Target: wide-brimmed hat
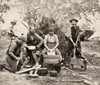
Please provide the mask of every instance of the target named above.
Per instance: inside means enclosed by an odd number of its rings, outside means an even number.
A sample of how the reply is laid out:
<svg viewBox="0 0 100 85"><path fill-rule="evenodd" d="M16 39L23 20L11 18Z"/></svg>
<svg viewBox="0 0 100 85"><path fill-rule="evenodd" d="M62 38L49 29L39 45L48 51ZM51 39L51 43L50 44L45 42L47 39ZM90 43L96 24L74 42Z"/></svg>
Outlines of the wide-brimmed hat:
<svg viewBox="0 0 100 85"><path fill-rule="evenodd" d="M18 39L22 40L23 42L27 42L26 41L25 37L21 36L19 36Z"/></svg>
<svg viewBox="0 0 100 85"><path fill-rule="evenodd" d="M70 23L73 21L79 22L78 21L77 19L72 19L71 18Z"/></svg>

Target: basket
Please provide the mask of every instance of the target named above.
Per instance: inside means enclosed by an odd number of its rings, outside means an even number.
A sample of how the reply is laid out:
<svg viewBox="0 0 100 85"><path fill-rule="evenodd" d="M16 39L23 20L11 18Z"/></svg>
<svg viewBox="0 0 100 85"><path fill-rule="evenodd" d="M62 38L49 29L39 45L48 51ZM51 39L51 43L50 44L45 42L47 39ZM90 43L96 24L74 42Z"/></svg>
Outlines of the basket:
<svg viewBox="0 0 100 85"><path fill-rule="evenodd" d="M60 59L59 55L43 55L43 63L46 64L58 64L60 60Z"/></svg>

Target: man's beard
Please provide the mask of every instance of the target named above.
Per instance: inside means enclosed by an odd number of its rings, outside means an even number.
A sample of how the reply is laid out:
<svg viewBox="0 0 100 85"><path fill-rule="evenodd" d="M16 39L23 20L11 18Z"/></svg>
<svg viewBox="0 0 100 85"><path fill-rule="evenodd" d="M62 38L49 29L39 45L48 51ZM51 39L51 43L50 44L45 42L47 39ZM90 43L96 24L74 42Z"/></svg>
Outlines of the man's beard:
<svg viewBox="0 0 100 85"><path fill-rule="evenodd" d="M73 27L77 26L75 25L77 24L72 24Z"/></svg>
<svg viewBox="0 0 100 85"><path fill-rule="evenodd" d="M48 34L51 36L53 36L53 34Z"/></svg>

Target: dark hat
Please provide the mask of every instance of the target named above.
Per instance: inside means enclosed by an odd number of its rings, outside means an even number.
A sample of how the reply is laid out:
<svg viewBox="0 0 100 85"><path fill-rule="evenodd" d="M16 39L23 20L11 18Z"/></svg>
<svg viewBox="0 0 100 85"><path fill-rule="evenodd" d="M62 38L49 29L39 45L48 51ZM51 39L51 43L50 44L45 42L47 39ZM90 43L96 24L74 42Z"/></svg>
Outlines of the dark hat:
<svg viewBox="0 0 100 85"><path fill-rule="evenodd" d="M71 18L70 23L73 21L79 22L78 21L77 19L72 19Z"/></svg>
<svg viewBox="0 0 100 85"><path fill-rule="evenodd" d="M12 25L16 25L16 21L12 21L11 24Z"/></svg>

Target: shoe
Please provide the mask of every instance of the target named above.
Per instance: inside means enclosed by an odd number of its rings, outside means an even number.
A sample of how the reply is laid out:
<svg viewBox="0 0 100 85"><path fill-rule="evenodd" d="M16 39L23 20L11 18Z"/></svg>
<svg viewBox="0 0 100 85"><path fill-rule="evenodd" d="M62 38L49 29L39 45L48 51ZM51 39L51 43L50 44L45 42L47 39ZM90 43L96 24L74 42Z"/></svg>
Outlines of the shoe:
<svg viewBox="0 0 100 85"><path fill-rule="evenodd" d="M39 75L37 74L29 74L29 76L35 78L39 77Z"/></svg>

